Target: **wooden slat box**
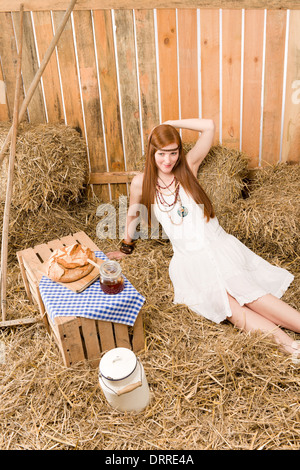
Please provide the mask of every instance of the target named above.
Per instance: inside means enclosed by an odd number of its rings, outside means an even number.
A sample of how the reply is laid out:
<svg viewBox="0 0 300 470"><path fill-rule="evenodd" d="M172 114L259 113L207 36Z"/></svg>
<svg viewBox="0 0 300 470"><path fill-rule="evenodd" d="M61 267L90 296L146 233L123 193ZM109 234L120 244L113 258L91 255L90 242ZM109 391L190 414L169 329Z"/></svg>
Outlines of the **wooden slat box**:
<svg viewBox="0 0 300 470"><path fill-rule="evenodd" d="M57 317L52 321L46 310L39 291L39 282L44 274L41 268L43 263L48 260L54 249L58 248L78 242L88 247L94 251L101 251L93 241L83 232L78 232L71 235L43 244L17 252L18 259L24 284L29 300L37 303L44 323L49 333L53 333L54 337L63 357L64 365L69 366L87 359L92 366L97 367L99 363L101 355L106 351L116 347L126 347L136 352L144 348L144 337L142 315L140 311L133 327L123 324L72 316L63 316Z"/></svg>

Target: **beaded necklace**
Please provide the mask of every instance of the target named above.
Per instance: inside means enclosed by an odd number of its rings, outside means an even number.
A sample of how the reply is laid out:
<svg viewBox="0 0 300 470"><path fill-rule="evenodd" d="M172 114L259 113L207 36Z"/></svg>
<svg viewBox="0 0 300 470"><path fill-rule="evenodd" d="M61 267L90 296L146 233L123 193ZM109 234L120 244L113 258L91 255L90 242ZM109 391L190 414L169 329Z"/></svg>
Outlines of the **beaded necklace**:
<svg viewBox="0 0 300 470"><path fill-rule="evenodd" d="M157 198L161 205L167 209L162 209L158 203L158 208L163 212L167 213L167 214L170 219L171 223L175 225L179 225L183 222L183 218L188 214L188 209L183 206L180 196L179 192L180 188L180 185L175 176L171 183L167 185L161 180L165 186L161 186L157 181L156 192ZM178 201L179 203L179 207L177 212L181 219L179 223L175 223L172 219L169 213L175 206ZM168 190L172 196L174 193L174 200L171 204L167 202L164 197L164 193L161 190L163 189L168 189ZM175 188L173 192L170 187L175 180Z"/></svg>
<svg viewBox="0 0 300 470"><path fill-rule="evenodd" d="M174 177L170 184L169 185L161 186L160 185L158 182L157 180L157 187L161 189L166 189L170 188L174 181L176 181L176 177L174 175ZM161 181L165 184L162 180Z"/></svg>

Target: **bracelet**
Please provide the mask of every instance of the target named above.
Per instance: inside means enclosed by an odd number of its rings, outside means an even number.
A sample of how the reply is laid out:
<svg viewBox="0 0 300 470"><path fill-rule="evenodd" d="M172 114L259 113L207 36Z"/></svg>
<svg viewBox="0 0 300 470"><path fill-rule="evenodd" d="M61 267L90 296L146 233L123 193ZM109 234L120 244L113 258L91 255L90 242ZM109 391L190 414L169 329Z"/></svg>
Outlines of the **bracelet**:
<svg viewBox="0 0 300 470"><path fill-rule="evenodd" d="M124 242L124 239L121 244L120 251L125 254L131 254L133 251L135 247L135 241L129 242Z"/></svg>

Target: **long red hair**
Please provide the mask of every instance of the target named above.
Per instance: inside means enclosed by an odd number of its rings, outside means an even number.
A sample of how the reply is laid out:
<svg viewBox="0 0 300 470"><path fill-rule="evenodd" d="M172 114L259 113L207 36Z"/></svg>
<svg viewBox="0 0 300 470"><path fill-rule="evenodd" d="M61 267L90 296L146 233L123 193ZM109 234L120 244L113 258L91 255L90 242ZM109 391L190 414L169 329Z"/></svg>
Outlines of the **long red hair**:
<svg viewBox="0 0 300 470"><path fill-rule="evenodd" d="M180 135L176 129L172 126L167 124L163 124L154 128L149 136L146 157L142 190L142 198L141 202L148 211L148 223L151 224L151 210L155 199L156 187L158 172L155 160L155 152L173 143L177 144L179 151L179 157L172 171L175 177L190 196L194 199L197 204L203 204L204 208L204 213L207 219L207 221L215 216L214 210L211 201L192 172L187 162Z"/></svg>

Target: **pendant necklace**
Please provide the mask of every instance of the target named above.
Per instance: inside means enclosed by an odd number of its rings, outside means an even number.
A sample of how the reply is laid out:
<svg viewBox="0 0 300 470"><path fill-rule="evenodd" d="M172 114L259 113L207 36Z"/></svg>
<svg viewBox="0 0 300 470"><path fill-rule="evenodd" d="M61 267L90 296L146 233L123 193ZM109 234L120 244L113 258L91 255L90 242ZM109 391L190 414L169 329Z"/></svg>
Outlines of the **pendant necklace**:
<svg viewBox="0 0 300 470"><path fill-rule="evenodd" d="M161 212L167 212L171 222L175 225L179 225L183 222L183 218L188 215L188 209L183 206L180 195L179 194L180 184L175 177L169 185L166 185L161 178L160 178L164 185L165 186L161 186L157 183L156 193L158 199L162 206L168 208L163 210L160 208ZM181 219L179 223L175 223L172 219L169 213L174 207L178 200L179 206L177 213ZM163 198L164 194L161 190L167 188L171 195L175 195L173 203L169 203ZM175 189L173 192L170 187L175 180Z"/></svg>

